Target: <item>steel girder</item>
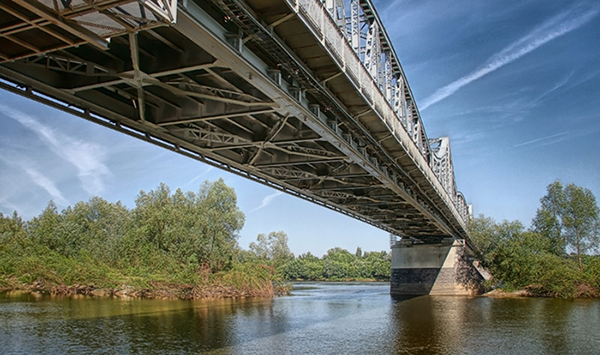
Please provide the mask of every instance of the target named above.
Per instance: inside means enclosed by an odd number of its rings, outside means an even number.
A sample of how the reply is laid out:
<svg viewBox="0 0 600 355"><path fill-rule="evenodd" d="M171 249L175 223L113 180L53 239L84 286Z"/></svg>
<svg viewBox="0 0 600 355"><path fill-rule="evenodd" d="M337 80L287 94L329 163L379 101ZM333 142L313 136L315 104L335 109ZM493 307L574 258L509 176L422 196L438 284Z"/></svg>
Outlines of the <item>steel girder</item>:
<svg viewBox="0 0 600 355"><path fill-rule="evenodd" d="M362 123L348 120L347 112L351 111L330 88L345 78L337 69L325 65L321 75L303 64L301 49L291 49L276 33L298 25L302 19L284 2L279 3L264 25L247 17L240 21L238 3L217 1L214 7L203 1L190 1L181 10L176 25L148 28L136 33L115 34L104 49L91 43L61 47L49 53L35 53L0 65L0 86L103 125L306 199L374 225L395 234L421 238L465 235L464 227L427 191L429 184L415 179L422 168L416 165L416 171L403 165L414 158L406 151L389 152L377 145L395 142L390 132L381 138L372 137L364 123L376 114L376 110L360 105L351 120L363 119ZM397 106L397 98L406 85L403 80L396 79L391 102L405 112L414 113L407 101ZM389 74L394 66L390 60L382 72ZM229 18L219 18L219 11L225 11Z"/></svg>

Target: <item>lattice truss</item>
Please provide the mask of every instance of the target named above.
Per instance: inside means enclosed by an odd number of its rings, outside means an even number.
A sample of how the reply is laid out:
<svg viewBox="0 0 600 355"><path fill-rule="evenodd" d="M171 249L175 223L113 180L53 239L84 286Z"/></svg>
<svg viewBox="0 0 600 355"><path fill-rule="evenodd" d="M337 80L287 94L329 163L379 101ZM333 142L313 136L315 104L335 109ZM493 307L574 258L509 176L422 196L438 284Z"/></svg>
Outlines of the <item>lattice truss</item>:
<svg viewBox="0 0 600 355"><path fill-rule="evenodd" d="M390 41L370 1L366 0L321 0L358 56L365 66L382 93L393 108L399 120L407 131L423 156L427 158L432 169L447 192L451 196L459 211L464 211L463 216L467 216L467 206L463 195L457 192L455 182L448 137L428 139L408 85Z"/></svg>
<svg viewBox="0 0 600 355"><path fill-rule="evenodd" d="M0 61L9 61L88 43L105 51L111 37L172 23L176 20L176 0L0 0L0 23L11 24L0 29Z"/></svg>
<svg viewBox="0 0 600 355"><path fill-rule="evenodd" d="M456 187L454 179L454 175L450 147L450 141L448 137L439 137L441 138L429 139L430 148L432 152L430 165L446 191L456 200Z"/></svg>
<svg viewBox="0 0 600 355"><path fill-rule="evenodd" d="M422 123L412 99L412 95L407 90L408 85L401 69L390 42L379 20L375 15L372 5L368 1L356 0L323 0L327 9L342 31L382 92L393 107L400 120L411 136L421 151L423 155L427 155L429 151L426 135L422 127Z"/></svg>

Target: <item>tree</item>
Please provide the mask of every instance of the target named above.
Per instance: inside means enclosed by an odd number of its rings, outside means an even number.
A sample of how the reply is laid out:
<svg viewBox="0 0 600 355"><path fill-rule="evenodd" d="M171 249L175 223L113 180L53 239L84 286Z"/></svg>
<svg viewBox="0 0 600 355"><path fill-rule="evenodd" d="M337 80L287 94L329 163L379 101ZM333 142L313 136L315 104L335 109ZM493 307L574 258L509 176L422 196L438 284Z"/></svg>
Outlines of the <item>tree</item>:
<svg viewBox="0 0 600 355"><path fill-rule="evenodd" d="M157 189L148 193L141 191L136 200L136 206L132 213L136 229L132 232L130 240L126 240L129 249L134 255L139 250L131 250L130 246L143 245L148 255L152 254L151 248L157 253L172 256L179 264L195 264L208 267L213 271L219 271L231 266L237 246L237 232L243 227L245 216L238 208L235 191L220 179L211 183L207 181L202 184L198 193L190 192L185 193L179 189L172 195L167 185L161 183Z"/></svg>
<svg viewBox="0 0 600 355"><path fill-rule="evenodd" d="M209 261L213 270L220 270L227 266L231 265L233 258L233 252L239 248L237 244L238 233L243 227L245 220L245 215L237 206L237 197L233 188L226 185L221 177L220 179L212 183L205 182L198 193L196 203L200 205L201 211L204 211L205 218L205 228L202 230L204 237L208 237L208 249L205 255L205 260Z"/></svg>
<svg viewBox="0 0 600 355"><path fill-rule="evenodd" d="M547 194L540 199L541 206L537 211L532 223L533 229L537 232L545 236L550 240L551 252L558 256L563 256L566 251L567 243L562 231L562 227L561 217L566 203L562 182L556 181L547 186Z"/></svg>
<svg viewBox="0 0 600 355"><path fill-rule="evenodd" d="M251 242L249 246L250 251L252 251L258 259L273 261L274 266L279 266L290 260L294 260L294 256L288 246L288 238L286 233L282 231L268 233L268 237L261 233L257 237L256 242Z"/></svg>
<svg viewBox="0 0 600 355"><path fill-rule="evenodd" d="M93 197L87 202L79 202L73 207L68 207L61 212L60 219L56 229L56 234L63 244L63 248L60 252L65 256L74 257L84 250L91 253L95 258L107 262L112 262L119 256L114 254L116 243L127 233L130 219L129 212L120 202L111 203L99 197Z"/></svg>
<svg viewBox="0 0 600 355"><path fill-rule="evenodd" d="M580 270L583 271L582 254L591 249L597 247L598 241L599 208L598 208L595 197L589 189L579 187L573 184L569 184L565 189L566 204L562 218L567 243L575 248L577 254Z"/></svg>
<svg viewBox="0 0 600 355"><path fill-rule="evenodd" d="M505 220L499 224L492 218L481 215L470 220L469 225L470 236L475 248L474 249L475 258L482 262L484 266L489 267L496 261L498 251L501 250L510 242L517 245L525 229L524 225L519 221L509 221Z"/></svg>
<svg viewBox="0 0 600 355"><path fill-rule="evenodd" d="M32 235L34 240L37 244L45 246L56 251L62 250L64 242L58 238L57 229L61 219L58 209L55 203L51 200L43 211L38 217L34 217L28 224L28 228Z"/></svg>
<svg viewBox="0 0 600 355"><path fill-rule="evenodd" d="M265 234L262 233L257 236L256 242L250 242L249 247L250 251L254 253L255 257L262 260L266 260L269 259L269 247L267 238Z"/></svg>
<svg viewBox="0 0 600 355"><path fill-rule="evenodd" d="M286 233L282 231L276 232L270 232L268 238L270 251L270 255L276 266L277 266L289 260L294 259L294 256L288 246L288 237Z"/></svg>
<svg viewBox="0 0 600 355"><path fill-rule="evenodd" d="M31 241L28 237L25 228L25 222L18 215L15 210L12 217L6 216L0 212L0 252L4 249L7 251L16 246L21 249L30 245Z"/></svg>
<svg viewBox="0 0 600 355"><path fill-rule="evenodd" d="M576 252L580 270L583 271L582 254L591 249L598 248L598 233L600 222L599 217L600 211L597 205L595 197L589 189L580 187L571 183L564 188L559 180L547 186L547 194L540 200L542 205L538 210L532 224L535 231L550 239L551 251L558 255L563 255L568 247L572 247Z"/></svg>

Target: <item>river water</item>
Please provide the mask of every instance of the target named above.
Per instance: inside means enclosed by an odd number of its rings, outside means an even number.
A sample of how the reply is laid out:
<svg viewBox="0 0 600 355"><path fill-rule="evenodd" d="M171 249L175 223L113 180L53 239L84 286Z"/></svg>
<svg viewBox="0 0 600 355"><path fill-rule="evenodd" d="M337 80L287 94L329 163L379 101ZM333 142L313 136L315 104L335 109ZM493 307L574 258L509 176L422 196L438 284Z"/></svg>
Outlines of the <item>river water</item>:
<svg viewBox="0 0 600 355"><path fill-rule="evenodd" d="M310 354L600 354L600 300L514 299L496 299L481 297L425 296L396 301L389 296L389 283L297 283L292 295L273 299L207 300L198 301L52 297L27 294L0 294L0 354Z"/></svg>

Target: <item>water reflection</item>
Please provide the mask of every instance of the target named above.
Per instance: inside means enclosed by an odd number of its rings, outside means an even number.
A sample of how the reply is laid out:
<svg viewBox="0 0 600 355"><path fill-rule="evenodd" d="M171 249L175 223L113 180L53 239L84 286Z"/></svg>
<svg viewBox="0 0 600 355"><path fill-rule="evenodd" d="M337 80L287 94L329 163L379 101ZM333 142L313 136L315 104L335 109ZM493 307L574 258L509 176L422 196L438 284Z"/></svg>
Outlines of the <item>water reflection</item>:
<svg viewBox="0 0 600 355"><path fill-rule="evenodd" d="M573 301L542 299L499 299L456 297L419 297L407 299L390 299L388 284L330 284L300 284L292 296L270 299L183 301L59 298L27 294L15 295L0 294L0 354L93 353L156 354L404 354L600 354L600 339L597 334L600 324L600 301Z"/></svg>
<svg viewBox="0 0 600 355"><path fill-rule="evenodd" d="M396 303L393 308L394 320L394 327L397 331L394 348L398 354L443 354L454 353L455 349L459 349L462 340L461 329L466 314L465 303L462 298L450 297L418 297L413 299L405 300Z"/></svg>

